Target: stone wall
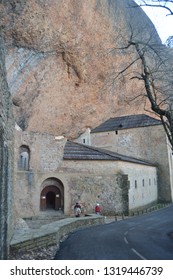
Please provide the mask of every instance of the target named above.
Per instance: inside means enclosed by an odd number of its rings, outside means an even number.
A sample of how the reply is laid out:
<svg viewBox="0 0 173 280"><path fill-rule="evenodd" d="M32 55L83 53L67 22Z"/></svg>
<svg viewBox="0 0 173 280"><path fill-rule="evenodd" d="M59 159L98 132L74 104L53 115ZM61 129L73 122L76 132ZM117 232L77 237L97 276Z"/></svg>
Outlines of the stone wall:
<svg viewBox="0 0 173 280"><path fill-rule="evenodd" d="M41 194L45 187L52 186L57 186L60 190L63 210L66 215L73 215L73 206L78 200L83 206L84 213L93 213L96 203L100 203L104 214L126 213L130 210L139 207L144 207L152 202L157 202L157 172L155 167L141 164L137 164L115 160L63 160L63 153L66 139L62 139L57 141L57 137L48 134L34 133L16 131L15 144L15 188L14 195L17 212L19 217L30 217L39 215L42 196ZM20 170L18 165L20 146L25 145L29 147L30 153L29 170ZM134 183L136 179L138 182L138 188L134 189ZM151 186L147 180L149 175L151 179ZM143 180L145 181L145 189L142 185ZM155 178L155 184L153 184Z"/></svg>
<svg viewBox="0 0 173 280"><path fill-rule="evenodd" d="M40 195L43 188L43 184L46 179L53 178L58 180L63 183L64 193L64 213L67 215L73 215L73 207L76 201L79 201L83 206L84 213L87 214L93 213L95 205L99 202L102 206L103 213L115 214L115 211L122 213L128 211L128 181L126 175L116 174L93 174L86 175L80 173L80 170L70 173L62 169L55 172L51 172L44 173L34 172L33 180L33 184L29 185L28 175L22 171L17 173L15 185L15 190L14 194L16 207L18 216L23 218L36 216L39 215L40 207ZM108 166L105 166L105 170L107 170Z"/></svg>
<svg viewBox="0 0 173 280"><path fill-rule="evenodd" d="M54 135L49 134L45 133L33 132L20 131L16 130L15 133L15 170L18 171L19 169L20 151L20 147L24 146L28 147L30 155L29 156L29 168L25 171L44 172L49 172L57 170L62 160L64 146L66 141L65 138L61 140L56 140L56 136Z"/></svg>
<svg viewBox="0 0 173 280"><path fill-rule="evenodd" d="M34 132L24 132L20 130L15 130L15 159L14 163L15 169L14 184L15 182L14 195L14 200L16 212L17 217L25 217L38 216L40 209L40 194L44 186L43 183L46 179L51 178L57 178L57 171L61 163L63 155L63 149L66 141L65 139L59 140L61 141L55 139L57 138L53 135L45 134ZM23 170L20 167L19 160L20 162L20 146L28 147L29 153L29 164L27 169Z"/></svg>
<svg viewBox="0 0 173 280"><path fill-rule="evenodd" d="M13 126L11 110L11 100L6 79L5 62L5 58L2 38L0 33L0 259L8 259L9 241L12 234L12 175L13 169L12 165L13 157L13 147L12 142Z"/></svg>
<svg viewBox="0 0 173 280"><path fill-rule="evenodd" d="M105 212L113 213L115 210L120 213L134 210L140 208L145 208L151 204L157 203L158 199L158 188L157 167L153 166L122 161L78 161L64 161L62 165L63 169L65 172L68 186L71 199L72 200L68 203L72 205L79 199L86 208L93 212L93 206L98 202L105 207ZM136 180L136 186L134 185Z"/></svg>
<svg viewBox="0 0 173 280"><path fill-rule="evenodd" d="M105 215L109 214L110 215L115 215L115 213L128 213L128 191L127 176L120 174L105 175L107 174L95 175L94 174L89 176L83 175L74 176L69 179L69 187L70 191L71 205L74 205L78 201L83 205L85 213L93 213L96 203L100 203L102 209L102 213Z"/></svg>
<svg viewBox="0 0 173 280"><path fill-rule="evenodd" d="M18 235L20 239L14 237L12 241L11 240L10 251L13 254L20 253L27 250L30 250L47 246L53 245L57 245L57 250L58 250L61 240L69 234L78 229L90 226L92 226L106 223L105 222L105 218L102 216L91 215L93 216L83 217L78 218L80 219L69 218L54 222L50 224L49 223L49 228L48 230L47 225L43 225L39 231L38 229L36 234L35 231L31 229L28 230L28 234L23 237L23 236Z"/></svg>
<svg viewBox="0 0 173 280"><path fill-rule="evenodd" d="M25 217L38 216L40 209L40 196L43 189L49 185L56 185L56 182L60 182L62 186L64 203L63 201L63 207L65 214L71 215L73 212L73 206L78 199L84 206L85 212L92 213L97 202L101 203L104 212L115 213L115 207L118 212L127 212L128 208L128 190L127 177L126 175L117 173L116 167L117 163L113 161L66 161L62 160L63 154L63 150L66 140L64 139L57 141L53 135L30 132L15 131L15 183L14 198L16 211L18 217ZM18 162L20 159L19 151L21 146L27 146L30 152L29 159L29 170L21 170Z"/></svg>
<svg viewBox="0 0 173 280"><path fill-rule="evenodd" d="M160 201L169 202L173 201L173 198L172 171L170 167L172 163L173 159L167 139L164 131L162 125L153 126L119 130L117 134L113 131L108 132L96 133L91 134L91 145L108 149L116 152L122 154L127 155L133 157L144 159L153 163L158 167L158 195Z"/></svg>

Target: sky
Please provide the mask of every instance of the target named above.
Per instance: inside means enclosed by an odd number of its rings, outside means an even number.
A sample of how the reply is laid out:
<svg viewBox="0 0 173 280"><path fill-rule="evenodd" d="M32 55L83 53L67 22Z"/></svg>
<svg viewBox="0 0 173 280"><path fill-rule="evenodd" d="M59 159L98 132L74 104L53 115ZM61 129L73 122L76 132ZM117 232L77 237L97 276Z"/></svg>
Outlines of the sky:
<svg viewBox="0 0 173 280"><path fill-rule="evenodd" d="M171 16L170 14L168 17L168 11L162 8L148 7L142 7L146 14L148 15L155 26L160 37L162 41L164 44L169 36L173 36L173 15ZM170 4L170 7L172 11L173 9L173 4ZM135 0L136 3L140 3L140 0Z"/></svg>

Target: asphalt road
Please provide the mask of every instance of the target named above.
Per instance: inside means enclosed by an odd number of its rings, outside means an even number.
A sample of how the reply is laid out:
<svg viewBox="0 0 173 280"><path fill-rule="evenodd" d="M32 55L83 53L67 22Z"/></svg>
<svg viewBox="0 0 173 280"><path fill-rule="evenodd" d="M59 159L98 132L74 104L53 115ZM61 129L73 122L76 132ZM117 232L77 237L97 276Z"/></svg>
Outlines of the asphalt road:
<svg viewBox="0 0 173 280"><path fill-rule="evenodd" d="M173 231L173 206L170 206L154 212L112 223L92 227L74 232L62 243L55 257L56 260L139 260L143 259L150 260L173 260L173 238L171 238L169 234Z"/></svg>

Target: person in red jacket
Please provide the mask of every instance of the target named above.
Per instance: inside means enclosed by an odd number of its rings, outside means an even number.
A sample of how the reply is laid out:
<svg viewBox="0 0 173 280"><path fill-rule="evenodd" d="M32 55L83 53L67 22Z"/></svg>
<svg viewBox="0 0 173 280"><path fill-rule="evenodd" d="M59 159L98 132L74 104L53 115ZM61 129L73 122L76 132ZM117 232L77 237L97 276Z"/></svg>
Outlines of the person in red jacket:
<svg viewBox="0 0 173 280"><path fill-rule="evenodd" d="M99 204L97 203L95 207L95 213L97 214L101 214L101 208Z"/></svg>

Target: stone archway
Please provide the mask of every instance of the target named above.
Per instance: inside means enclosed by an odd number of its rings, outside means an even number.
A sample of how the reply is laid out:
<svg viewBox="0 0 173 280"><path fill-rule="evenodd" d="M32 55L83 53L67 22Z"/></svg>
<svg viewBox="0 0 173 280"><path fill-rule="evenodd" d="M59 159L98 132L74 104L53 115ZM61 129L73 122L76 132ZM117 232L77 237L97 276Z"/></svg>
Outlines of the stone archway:
<svg viewBox="0 0 173 280"><path fill-rule="evenodd" d="M40 210L43 211L52 209L53 210L63 210L64 206L64 191L63 184L58 180L54 178L50 178L50 179L45 180L42 185L43 187L40 197Z"/></svg>

